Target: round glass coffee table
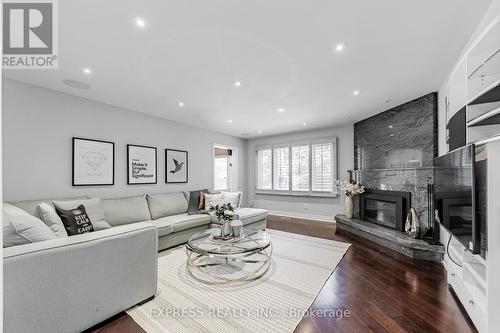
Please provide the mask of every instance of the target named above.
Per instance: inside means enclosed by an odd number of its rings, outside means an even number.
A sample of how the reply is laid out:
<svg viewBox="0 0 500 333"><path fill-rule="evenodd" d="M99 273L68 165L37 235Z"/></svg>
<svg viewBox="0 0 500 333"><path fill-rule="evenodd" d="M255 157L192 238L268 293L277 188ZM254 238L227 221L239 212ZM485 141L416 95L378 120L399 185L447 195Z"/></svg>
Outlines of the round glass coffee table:
<svg viewBox="0 0 500 333"><path fill-rule="evenodd" d="M209 236L220 233L220 229L214 228L196 234L190 237L186 246L187 258L187 269L191 276L202 282L207 283L219 284L225 282L242 282L251 281L259 278L265 274L269 268L271 262L272 248L271 237L267 232L254 228L243 228L242 234L244 235L239 241L226 241L214 240Z"/></svg>

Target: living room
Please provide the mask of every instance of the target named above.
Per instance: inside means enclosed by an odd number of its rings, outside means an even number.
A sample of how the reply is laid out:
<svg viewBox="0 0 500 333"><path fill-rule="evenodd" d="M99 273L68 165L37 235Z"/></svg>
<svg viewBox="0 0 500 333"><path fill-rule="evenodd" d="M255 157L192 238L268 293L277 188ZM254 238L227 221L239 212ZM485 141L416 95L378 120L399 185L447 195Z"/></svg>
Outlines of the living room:
<svg viewBox="0 0 500 333"><path fill-rule="evenodd" d="M88 1L82 2L3 0L3 39L1 155L2 214L2 326L4 332L495 332L500 322L495 310L500 307L500 269L494 264L500 257L497 192L500 145L500 0L462 1L296 2L279 0L272 2Z"/></svg>

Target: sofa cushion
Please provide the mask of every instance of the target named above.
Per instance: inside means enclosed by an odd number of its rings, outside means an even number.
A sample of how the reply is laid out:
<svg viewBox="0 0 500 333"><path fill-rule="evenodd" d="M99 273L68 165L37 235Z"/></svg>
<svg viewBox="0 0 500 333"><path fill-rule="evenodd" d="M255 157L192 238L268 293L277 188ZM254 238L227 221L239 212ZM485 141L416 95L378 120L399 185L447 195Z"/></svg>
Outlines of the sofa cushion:
<svg viewBox="0 0 500 333"><path fill-rule="evenodd" d="M8 202L11 204L21 209L38 218L41 218L41 216L37 215L37 211L36 207L41 203L45 203L50 205L53 207L52 201L68 201L77 200L88 199L88 197L83 196L81 197L59 198L48 199L30 200L12 202Z"/></svg>
<svg viewBox="0 0 500 333"><path fill-rule="evenodd" d="M186 214L179 214L161 218L152 222L155 224L159 224L163 226L172 225L173 232L177 232L188 229L210 224L211 220L210 215L190 215Z"/></svg>
<svg viewBox="0 0 500 333"><path fill-rule="evenodd" d="M162 220L167 218L169 217L165 217L153 221L152 223L157 226L158 237L160 237L168 235L172 233L173 233L173 225L171 221L167 220Z"/></svg>
<svg viewBox="0 0 500 333"><path fill-rule="evenodd" d="M211 207L215 207L218 205L223 205L224 203L224 194L222 193L215 193L211 194L204 194L205 202L205 210L209 211L210 209L211 211Z"/></svg>
<svg viewBox="0 0 500 333"><path fill-rule="evenodd" d="M229 203L231 204L233 208L241 207L242 192L240 191L236 192L222 192L224 195L224 200L223 198L224 203Z"/></svg>
<svg viewBox="0 0 500 333"><path fill-rule="evenodd" d="M153 220L168 216L185 213L187 212L188 204L186 199L182 191L177 193L155 194L147 194L147 201L151 216Z"/></svg>
<svg viewBox="0 0 500 333"><path fill-rule="evenodd" d="M3 223L3 246L7 247L31 243L57 238L48 226L44 224L44 222L21 209L7 203L3 203L2 219Z"/></svg>
<svg viewBox="0 0 500 333"><path fill-rule="evenodd" d="M191 191L189 192L188 199L188 215L193 215L206 213L203 208L205 207L200 208L200 203L201 195L204 193L208 193L208 189L201 189L203 190Z"/></svg>
<svg viewBox="0 0 500 333"><path fill-rule="evenodd" d="M77 208L78 206L83 205L95 231L106 229L111 227L106 221L104 212L102 207L102 203L100 198L93 198L89 199L85 199L66 201L52 201L52 202L56 209L68 210Z"/></svg>
<svg viewBox="0 0 500 333"><path fill-rule="evenodd" d="M143 221L149 221L151 218L145 194L139 196L111 199L106 199L102 200L102 205L106 220L110 225L115 226L132 223Z"/></svg>
<svg viewBox="0 0 500 333"><path fill-rule="evenodd" d="M239 208L235 210L235 214L237 214L242 222L244 226L264 219L266 218L268 214L267 210L256 208ZM214 213L215 212L211 212L210 217L211 215L212 223L214 223L221 224L221 223L217 218Z"/></svg>
<svg viewBox="0 0 500 333"><path fill-rule="evenodd" d="M53 232L59 238L68 236L67 232L63 223L60 217L53 206L45 202L42 202L36 206L36 215L40 217L40 218Z"/></svg>

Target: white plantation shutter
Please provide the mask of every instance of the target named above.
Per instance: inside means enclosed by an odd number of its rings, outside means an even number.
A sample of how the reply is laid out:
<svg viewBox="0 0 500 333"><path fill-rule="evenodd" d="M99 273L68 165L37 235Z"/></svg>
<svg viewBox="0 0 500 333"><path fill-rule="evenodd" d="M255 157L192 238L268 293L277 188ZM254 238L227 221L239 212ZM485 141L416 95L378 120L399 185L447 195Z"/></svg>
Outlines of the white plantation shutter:
<svg viewBox="0 0 500 333"><path fill-rule="evenodd" d="M282 194L288 194L292 195L300 192L300 195L323 196L333 196L337 194L334 184L337 177L337 138L331 137L329 138L319 139L286 145L280 144L271 148L267 145L256 150L257 157L256 176L256 190L278 191Z"/></svg>
<svg viewBox="0 0 500 333"><path fill-rule="evenodd" d="M336 172L334 172L335 167L336 167L334 159L334 146L333 142L328 143L311 144L312 154L312 183L311 190L314 192L334 192L334 180Z"/></svg>
<svg viewBox="0 0 500 333"><path fill-rule="evenodd" d="M264 190L272 190L272 151L270 148L268 149L257 150L257 189Z"/></svg>
<svg viewBox="0 0 500 333"><path fill-rule="evenodd" d="M309 191L310 184L309 179L310 174L309 169L309 145L302 145L298 146L292 146L292 154L291 158L292 170L291 174L292 180L292 191Z"/></svg>
<svg viewBox="0 0 500 333"><path fill-rule="evenodd" d="M273 175L274 179L273 184L273 190L280 190L289 191L289 147L281 147L279 148L274 148L273 153Z"/></svg>

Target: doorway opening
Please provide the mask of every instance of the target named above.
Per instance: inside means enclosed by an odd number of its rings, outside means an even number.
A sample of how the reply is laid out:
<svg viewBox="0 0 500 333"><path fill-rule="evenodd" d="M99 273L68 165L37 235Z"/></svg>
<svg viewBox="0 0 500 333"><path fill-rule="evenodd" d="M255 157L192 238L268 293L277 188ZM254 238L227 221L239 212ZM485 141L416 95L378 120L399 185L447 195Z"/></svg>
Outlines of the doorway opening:
<svg viewBox="0 0 500 333"><path fill-rule="evenodd" d="M237 160L236 149L232 147L223 146L219 145L214 145L213 152L214 165L213 182L213 186L214 190L219 191L232 191L236 184L234 184L235 178L235 167Z"/></svg>

